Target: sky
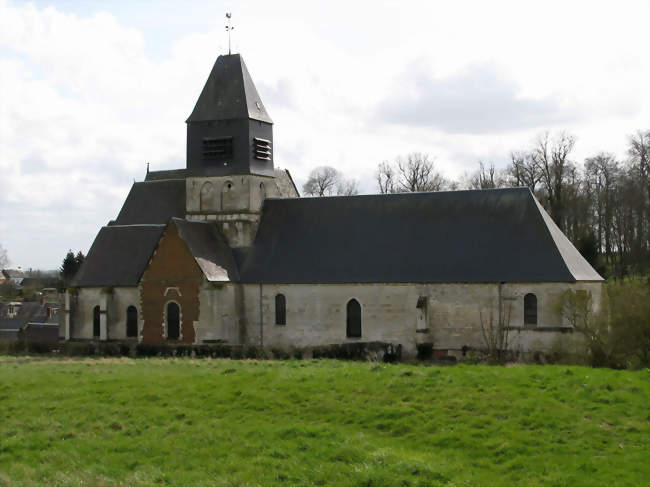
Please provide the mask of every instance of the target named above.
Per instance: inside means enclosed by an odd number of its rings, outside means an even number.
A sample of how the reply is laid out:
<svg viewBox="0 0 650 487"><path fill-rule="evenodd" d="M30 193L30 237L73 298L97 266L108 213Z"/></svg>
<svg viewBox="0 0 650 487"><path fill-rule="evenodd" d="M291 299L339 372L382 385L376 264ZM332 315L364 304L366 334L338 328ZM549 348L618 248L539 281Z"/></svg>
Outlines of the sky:
<svg viewBox="0 0 650 487"><path fill-rule="evenodd" d="M415 151L430 154L445 177L455 179L476 169L479 160L505 167L513 150L526 149L540 133L567 131L578 139L572 157L578 164L600 151L612 153L623 161L629 135L640 129L650 129L650 0L593 1L357 1L353 2L253 1L47 1L23 2L0 0L0 245L6 249L12 267L57 269L68 250L87 252L100 227L116 217L133 182L143 180L148 162L153 170L185 167L185 124L217 56L228 52L224 14L232 12L232 51L241 53L274 124L275 167L288 168L300 188L313 168L326 164L359 181L362 193L376 192L374 173L378 164Z"/></svg>

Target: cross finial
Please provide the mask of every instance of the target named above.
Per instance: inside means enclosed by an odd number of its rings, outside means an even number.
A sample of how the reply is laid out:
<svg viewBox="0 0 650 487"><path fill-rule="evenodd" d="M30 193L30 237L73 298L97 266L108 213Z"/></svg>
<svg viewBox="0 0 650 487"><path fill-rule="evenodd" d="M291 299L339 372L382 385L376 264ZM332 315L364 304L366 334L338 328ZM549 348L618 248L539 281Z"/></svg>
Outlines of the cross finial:
<svg viewBox="0 0 650 487"><path fill-rule="evenodd" d="M228 53L230 56L231 52L231 32L234 28L235 27L231 25L231 18L232 14L228 12L225 15L227 19L227 24L225 28L228 33L228 41L229 51Z"/></svg>

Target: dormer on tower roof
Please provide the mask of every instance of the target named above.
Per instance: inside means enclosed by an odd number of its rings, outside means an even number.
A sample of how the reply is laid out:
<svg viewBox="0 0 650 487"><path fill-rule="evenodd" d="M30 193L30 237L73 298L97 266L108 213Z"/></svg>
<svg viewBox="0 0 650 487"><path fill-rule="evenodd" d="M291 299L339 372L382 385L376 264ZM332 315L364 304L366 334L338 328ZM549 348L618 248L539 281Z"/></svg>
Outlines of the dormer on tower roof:
<svg viewBox="0 0 650 487"><path fill-rule="evenodd" d="M187 176L192 177L206 177L251 174L274 177L273 152L272 121L264 106L241 55L219 55L192 112L187 121Z"/></svg>

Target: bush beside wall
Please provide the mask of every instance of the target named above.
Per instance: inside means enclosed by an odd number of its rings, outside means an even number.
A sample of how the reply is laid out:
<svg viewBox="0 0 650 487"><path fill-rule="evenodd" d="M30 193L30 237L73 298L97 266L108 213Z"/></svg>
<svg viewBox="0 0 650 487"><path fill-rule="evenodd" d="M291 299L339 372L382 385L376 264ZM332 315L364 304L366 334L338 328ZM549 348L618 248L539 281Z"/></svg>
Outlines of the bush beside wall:
<svg viewBox="0 0 650 487"><path fill-rule="evenodd" d="M401 345L397 345L380 342L354 342L356 343L336 344L313 347L312 354L314 358L326 358L350 360L367 360L389 362L394 362L401 359Z"/></svg>

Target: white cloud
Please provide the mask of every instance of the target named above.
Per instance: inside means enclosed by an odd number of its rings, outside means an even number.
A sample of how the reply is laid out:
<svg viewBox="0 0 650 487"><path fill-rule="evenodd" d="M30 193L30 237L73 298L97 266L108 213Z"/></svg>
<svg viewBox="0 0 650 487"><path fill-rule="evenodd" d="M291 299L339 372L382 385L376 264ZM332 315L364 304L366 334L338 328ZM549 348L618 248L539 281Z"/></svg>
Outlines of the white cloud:
<svg viewBox="0 0 650 487"><path fill-rule="evenodd" d="M380 104L377 116L391 123L415 126L431 126L450 133L501 133L505 131L541 127L574 120L584 115L582 108L578 106L562 106L561 100L549 96L539 99L521 97L519 87L511 80L504 77L501 71L490 65L478 65L446 78L439 79L420 71L418 67L411 68L405 73L391 96Z"/></svg>

